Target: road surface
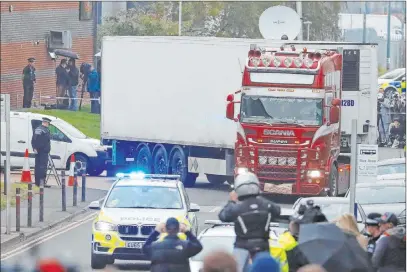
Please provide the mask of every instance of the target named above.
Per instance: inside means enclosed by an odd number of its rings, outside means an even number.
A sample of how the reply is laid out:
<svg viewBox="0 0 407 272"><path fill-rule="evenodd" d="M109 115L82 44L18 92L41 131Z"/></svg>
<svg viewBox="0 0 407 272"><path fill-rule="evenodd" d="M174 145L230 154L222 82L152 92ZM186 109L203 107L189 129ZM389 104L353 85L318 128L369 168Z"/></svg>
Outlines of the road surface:
<svg viewBox="0 0 407 272"><path fill-rule="evenodd" d="M95 213L91 212L55 230L52 230L42 236L38 241L28 242L13 249L9 249L2 253L2 263L7 264L30 262L31 259L30 254L35 250L37 256L42 257L62 257L75 263L81 267L81 271L93 271L90 267L91 233L91 226ZM198 213L199 227L201 231L204 227L204 220L217 219L217 215L221 208L226 202L228 198L228 186L226 185L215 187L205 181L197 182L196 188L187 189L191 202L198 204L202 210ZM140 262L116 261L115 264L108 266L105 271L116 271L120 270L133 271L148 271L149 267L147 263ZM103 187L108 188L112 181L106 178L99 178L91 187ZM286 208L291 207L288 203L281 206Z"/></svg>

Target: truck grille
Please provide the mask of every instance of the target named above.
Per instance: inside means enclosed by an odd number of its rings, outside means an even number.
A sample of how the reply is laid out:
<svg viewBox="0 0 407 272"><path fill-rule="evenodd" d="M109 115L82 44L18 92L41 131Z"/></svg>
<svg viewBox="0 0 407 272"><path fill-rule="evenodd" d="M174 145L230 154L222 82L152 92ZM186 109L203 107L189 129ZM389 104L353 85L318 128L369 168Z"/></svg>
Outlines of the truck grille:
<svg viewBox="0 0 407 272"><path fill-rule="evenodd" d="M264 149L258 148L258 173L259 177L269 180L295 180L297 177L298 155L298 150L282 150Z"/></svg>

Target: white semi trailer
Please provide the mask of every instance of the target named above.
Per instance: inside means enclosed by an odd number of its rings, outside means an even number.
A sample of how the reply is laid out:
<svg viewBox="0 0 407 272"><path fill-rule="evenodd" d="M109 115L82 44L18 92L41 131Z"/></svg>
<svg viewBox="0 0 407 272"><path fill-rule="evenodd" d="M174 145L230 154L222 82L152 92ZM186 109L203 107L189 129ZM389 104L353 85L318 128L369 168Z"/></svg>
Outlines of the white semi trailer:
<svg viewBox="0 0 407 272"><path fill-rule="evenodd" d="M205 174L209 182L216 183L232 180L234 175L234 146L236 138L236 125L225 117L227 95L241 88L243 68L246 62L250 44L269 47L281 45L281 41L193 37L104 37L102 43L101 140L104 144L112 146L108 163L108 175L114 174L119 171L141 171L160 174L180 174L185 186L194 186L198 174ZM297 47L305 46L314 49L342 47L353 54L344 58L344 79L348 85L348 90L343 92L342 119L349 119L342 122L343 145L345 152L349 152L350 126L350 118L356 117L360 120L358 128L358 141L368 144L374 144L377 136L376 96L377 60L375 45L364 44L312 42L306 43L294 42Z"/></svg>

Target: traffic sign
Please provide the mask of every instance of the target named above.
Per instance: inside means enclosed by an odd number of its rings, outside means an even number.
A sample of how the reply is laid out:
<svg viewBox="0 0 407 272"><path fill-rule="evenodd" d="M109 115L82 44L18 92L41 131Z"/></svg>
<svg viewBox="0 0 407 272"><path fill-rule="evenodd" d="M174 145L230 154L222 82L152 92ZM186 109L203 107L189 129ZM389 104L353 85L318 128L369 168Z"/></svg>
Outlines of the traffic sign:
<svg viewBox="0 0 407 272"><path fill-rule="evenodd" d="M377 173L378 151L378 145L374 145L358 144L357 147L357 181L361 180L366 181L370 180L375 181L377 178Z"/></svg>

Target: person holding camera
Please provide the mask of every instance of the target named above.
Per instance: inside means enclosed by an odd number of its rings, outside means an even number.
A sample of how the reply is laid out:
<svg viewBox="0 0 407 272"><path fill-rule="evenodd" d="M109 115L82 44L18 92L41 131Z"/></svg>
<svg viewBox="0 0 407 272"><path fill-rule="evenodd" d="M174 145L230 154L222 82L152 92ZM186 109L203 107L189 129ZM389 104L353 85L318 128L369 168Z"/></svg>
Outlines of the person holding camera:
<svg viewBox="0 0 407 272"><path fill-rule="evenodd" d="M143 252L148 256L151 261L151 272L158 272L162 271L171 272L190 272L189 259L190 258L198 254L202 249L202 245L196 237L192 233L187 225L179 222L176 218L171 217L167 219L166 223L161 223L156 226L155 230L148 238L143 247ZM181 240L178 235L179 232L185 233L187 240ZM157 241L161 233L165 233L167 234L164 238Z"/></svg>
<svg viewBox="0 0 407 272"><path fill-rule="evenodd" d="M219 213L219 219L223 222L234 222L234 228L236 235L235 247L249 251L252 260L258 252L269 252L269 226L272 220L280 216L281 209L280 206L260 195L260 184L256 175L250 172L246 172L238 175L235 179L234 184L234 190L230 194L230 200Z"/></svg>
<svg viewBox="0 0 407 272"><path fill-rule="evenodd" d="M324 222L328 222L327 218L321 211L320 207L315 205L312 200L308 200L306 204L307 205L301 204L298 210L291 218L289 225L289 230L281 235L280 234L279 240L279 244L286 254L288 263L288 271L292 272L297 271L301 267L308 264L308 260L297 246L298 242L300 226L302 224L310 224Z"/></svg>

